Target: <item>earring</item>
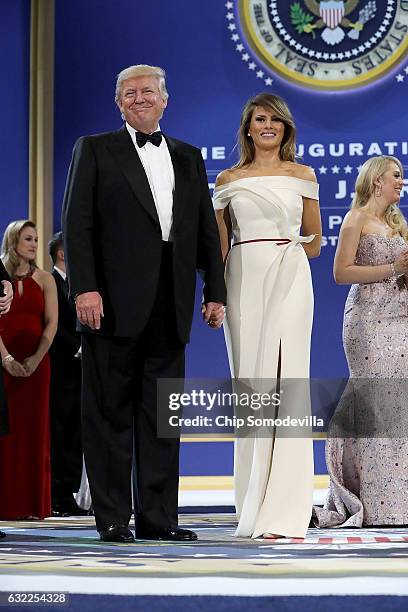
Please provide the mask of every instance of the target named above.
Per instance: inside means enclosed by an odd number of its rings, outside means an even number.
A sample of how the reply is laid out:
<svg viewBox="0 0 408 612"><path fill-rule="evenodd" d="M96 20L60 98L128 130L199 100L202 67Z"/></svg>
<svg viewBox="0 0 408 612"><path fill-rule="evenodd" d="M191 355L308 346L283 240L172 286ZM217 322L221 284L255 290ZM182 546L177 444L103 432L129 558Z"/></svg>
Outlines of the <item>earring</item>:
<svg viewBox="0 0 408 612"><path fill-rule="evenodd" d="M248 134L247 134L250 139L251 137L251 135L249 131Z"/></svg>

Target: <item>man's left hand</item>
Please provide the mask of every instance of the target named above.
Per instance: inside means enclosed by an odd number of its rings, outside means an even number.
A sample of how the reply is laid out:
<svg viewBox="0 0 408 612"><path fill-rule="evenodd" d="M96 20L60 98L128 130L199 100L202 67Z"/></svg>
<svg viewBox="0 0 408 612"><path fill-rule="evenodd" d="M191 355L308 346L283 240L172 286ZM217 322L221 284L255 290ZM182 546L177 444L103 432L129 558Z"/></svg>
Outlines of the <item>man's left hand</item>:
<svg viewBox="0 0 408 612"><path fill-rule="evenodd" d="M225 306L221 303L213 302L209 302L202 305L203 320L211 327L214 328L220 328L222 325L225 313Z"/></svg>
<svg viewBox="0 0 408 612"><path fill-rule="evenodd" d="M9 281L3 280L2 282L4 294L0 299L0 316L6 314L10 309L11 304L13 297L13 289L12 285Z"/></svg>

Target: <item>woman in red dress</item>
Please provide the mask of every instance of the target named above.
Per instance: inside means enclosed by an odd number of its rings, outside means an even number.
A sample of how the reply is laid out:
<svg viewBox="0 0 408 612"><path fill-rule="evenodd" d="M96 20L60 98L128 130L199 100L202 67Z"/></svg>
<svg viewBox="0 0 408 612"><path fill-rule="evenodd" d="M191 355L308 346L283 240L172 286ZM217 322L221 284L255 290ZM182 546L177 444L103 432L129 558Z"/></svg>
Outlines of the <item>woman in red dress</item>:
<svg viewBox="0 0 408 612"><path fill-rule="evenodd" d="M15 221L8 226L5 232L2 245L2 261L13 282L14 298L9 312L0 319L0 349L4 373L9 416L9 435L0 436L0 519L11 520L30 518L43 518L51 514L50 488L49 398L49 387L50 371L48 351L57 329L58 309L55 281L50 273L39 269L35 263L38 239L35 224L30 221Z"/></svg>

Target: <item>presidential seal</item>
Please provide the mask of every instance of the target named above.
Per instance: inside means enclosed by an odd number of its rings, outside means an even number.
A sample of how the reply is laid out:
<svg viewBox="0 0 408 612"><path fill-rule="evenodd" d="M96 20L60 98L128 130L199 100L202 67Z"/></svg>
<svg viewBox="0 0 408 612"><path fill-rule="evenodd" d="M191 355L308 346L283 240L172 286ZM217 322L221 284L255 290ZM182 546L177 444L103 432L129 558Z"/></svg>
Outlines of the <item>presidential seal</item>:
<svg viewBox="0 0 408 612"><path fill-rule="evenodd" d="M251 52L271 73L305 86L323 90L335 90L355 88L372 82L392 70L408 52L408 0L236 0L235 5L235 18L242 40L246 42Z"/></svg>

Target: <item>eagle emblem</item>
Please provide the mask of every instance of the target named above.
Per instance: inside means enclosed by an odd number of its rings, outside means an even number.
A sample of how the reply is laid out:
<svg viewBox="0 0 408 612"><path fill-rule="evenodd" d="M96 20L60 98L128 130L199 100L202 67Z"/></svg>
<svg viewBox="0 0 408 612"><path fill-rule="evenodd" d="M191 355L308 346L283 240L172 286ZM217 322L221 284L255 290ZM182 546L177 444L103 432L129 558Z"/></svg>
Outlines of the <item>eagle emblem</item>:
<svg viewBox="0 0 408 612"><path fill-rule="evenodd" d="M353 23L347 16L356 9L360 0L322 0L319 2L316 0L304 0L305 5L313 15L302 10L299 1L291 5L291 22L299 33L311 34L315 38L315 30L322 29L321 36L322 40L327 44L333 46L341 43L345 36L345 32L344 28L348 30L348 37L357 41L366 23L375 17L377 10L376 0L369 0L367 4L359 11L358 19ZM313 22L313 16L318 17L317 21Z"/></svg>
<svg viewBox="0 0 408 612"><path fill-rule="evenodd" d="M226 4L228 28L236 49L247 66L261 80L269 69L272 74L264 79L268 87L275 76L303 87L327 91L341 90L364 86L382 78L408 57L408 0L228 0Z"/></svg>

